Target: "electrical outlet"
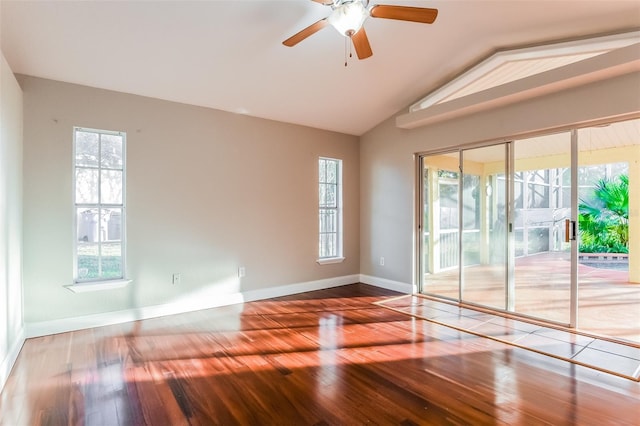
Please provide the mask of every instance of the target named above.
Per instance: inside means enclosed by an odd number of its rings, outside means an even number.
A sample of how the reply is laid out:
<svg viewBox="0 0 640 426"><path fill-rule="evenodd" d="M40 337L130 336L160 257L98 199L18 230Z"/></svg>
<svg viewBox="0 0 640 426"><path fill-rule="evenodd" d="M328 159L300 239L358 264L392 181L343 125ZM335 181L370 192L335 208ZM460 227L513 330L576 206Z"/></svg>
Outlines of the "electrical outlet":
<svg viewBox="0 0 640 426"><path fill-rule="evenodd" d="M172 276L172 284L175 285L179 285L181 282L181 274L179 273L174 273Z"/></svg>
<svg viewBox="0 0 640 426"><path fill-rule="evenodd" d="M380 257L380 261L379 262L380 266L384 266L385 265L385 261L384 257Z"/></svg>
<svg viewBox="0 0 640 426"><path fill-rule="evenodd" d="M246 273L245 267L239 267L238 270L238 277L241 278L245 277Z"/></svg>

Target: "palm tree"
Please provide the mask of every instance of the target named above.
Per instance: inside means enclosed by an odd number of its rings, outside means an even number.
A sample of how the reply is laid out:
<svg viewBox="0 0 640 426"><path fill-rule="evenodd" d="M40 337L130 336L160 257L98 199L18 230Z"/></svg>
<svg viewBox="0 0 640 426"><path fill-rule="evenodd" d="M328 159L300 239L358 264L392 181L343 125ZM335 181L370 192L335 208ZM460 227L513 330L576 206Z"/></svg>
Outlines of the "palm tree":
<svg viewBox="0 0 640 426"><path fill-rule="evenodd" d="M628 175L624 174L615 179L602 179L598 181L594 189L592 198L588 200L581 200L579 206L580 252L607 252L628 253L629 239L629 190L629 180Z"/></svg>

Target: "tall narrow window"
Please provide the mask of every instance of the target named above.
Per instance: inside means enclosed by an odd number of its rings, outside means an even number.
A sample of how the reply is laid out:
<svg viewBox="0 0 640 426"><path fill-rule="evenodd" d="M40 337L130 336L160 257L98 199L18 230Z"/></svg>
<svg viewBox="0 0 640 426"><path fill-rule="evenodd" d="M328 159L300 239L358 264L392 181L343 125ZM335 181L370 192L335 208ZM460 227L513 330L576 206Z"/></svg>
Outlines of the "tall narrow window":
<svg viewBox="0 0 640 426"><path fill-rule="evenodd" d="M326 158L319 158L319 263L329 263L343 260L342 245L342 160Z"/></svg>
<svg viewBox="0 0 640 426"><path fill-rule="evenodd" d="M126 133L79 128L75 127L74 132L74 207L76 224L75 229L74 278L76 282L87 282L123 279L125 270L124 258L125 244L125 152Z"/></svg>

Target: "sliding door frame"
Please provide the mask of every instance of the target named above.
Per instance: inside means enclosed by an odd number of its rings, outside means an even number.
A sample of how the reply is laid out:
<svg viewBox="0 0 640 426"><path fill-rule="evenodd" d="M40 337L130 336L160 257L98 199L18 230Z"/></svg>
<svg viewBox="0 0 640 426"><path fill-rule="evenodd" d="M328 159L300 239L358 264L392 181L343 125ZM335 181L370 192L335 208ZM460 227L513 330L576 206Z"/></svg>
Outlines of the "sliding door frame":
<svg viewBox="0 0 640 426"><path fill-rule="evenodd" d="M579 254L578 233L578 216L579 212L578 205L578 169L579 161L578 157L579 153L578 144L578 129L571 129L571 219L572 231L569 237L571 244L571 267L569 328L577 328L578 304L578 258Z"/></svg>
<svg viewBox="0 0 640 426"><path fill-rule="evenodd" d="M418 260L415 264L414 287L418 293L457 302L461 305L476 306L504 313L547 323L575 328L577 324L578 292L578 279L577 268L578 248L577 239L571 239L571 258L570 297L569 304L570 314L569 323L556 321L516 312L515 307L515 196L515 151L514 147L515 139L504 139L506 140L484 142L414 154L416 171L415 180L416 196L415 215L416 219L414 245ZM506 276L504 310L464 300L463 245L463 219L462 210L464 169L463 164L463 151L497 145L505 145L505 165L506 193L508 206L506 210L505 239L507 254L505 261ZM426 262L425 258L424 237L425 229L430 229L428 223L424 223L425 190L424 181L425 158L443 154L457 154L459 175L458 180L458 291L457 298L443 296L428 292L425 285ZM570 154L571 158L571 217L573 234L577 234L577 215L578 187L577 183L578 157L577 129L573 128L571 132ZM543 132L540 136L552 134L557 132Z"/></svg>

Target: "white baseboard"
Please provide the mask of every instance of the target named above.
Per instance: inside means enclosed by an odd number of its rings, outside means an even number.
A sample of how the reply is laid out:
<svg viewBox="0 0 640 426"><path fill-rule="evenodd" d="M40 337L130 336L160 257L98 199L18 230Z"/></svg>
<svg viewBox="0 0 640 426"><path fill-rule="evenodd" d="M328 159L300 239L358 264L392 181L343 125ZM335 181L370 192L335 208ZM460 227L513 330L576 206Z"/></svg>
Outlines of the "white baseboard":
<svg viewBox="0 0 640 426"><path fill-rule="evenodd" d="M7 380L15 363L20 352L24 344L25 340L25 328L23 327L19 330L18 336L11 347L10 347L6 357L2 361L0 364L0 392L2 391Z"/></svg>
<svg viewBox="0 0 640 426"><path fill-rule="evenodd" d="M31 338L71 331L103 326L188 312L265 299L330 288L359 282L361 275L354 274L345 276L274 287L220 295L216 295L215 299L211 298L201 298L187 299L177 302L104 313L39 322L27 323L25 327L26 338Z"/></svg>
<svg viewBox="0 0 640 426"><path fill-rule="evenodd" d="M412 294L417 292L414 285L405 283L372 276L361 274L359 282L399 292L408 294Z"/></svg>
<svg viewBox="0 0 640 426"><path fill-rule="evenodd" d="M331 288L345 285L358 283L360 275L356 274L351 275L314 281L307 282L283 286L272 287L259 290L254 290L244 293L245 297L245 301L253 301L295 294L312 291Z"/></svg>

